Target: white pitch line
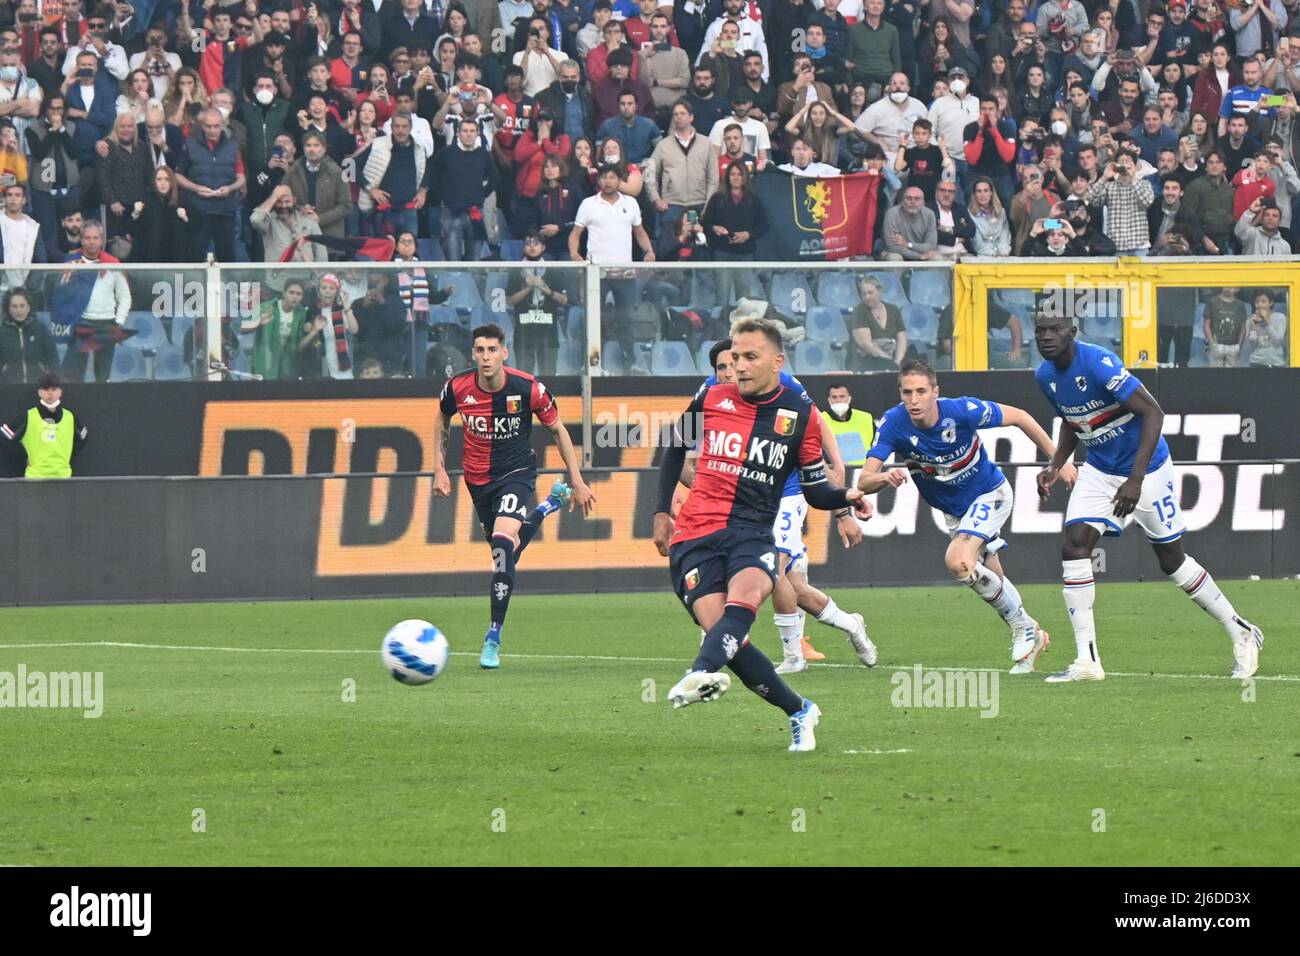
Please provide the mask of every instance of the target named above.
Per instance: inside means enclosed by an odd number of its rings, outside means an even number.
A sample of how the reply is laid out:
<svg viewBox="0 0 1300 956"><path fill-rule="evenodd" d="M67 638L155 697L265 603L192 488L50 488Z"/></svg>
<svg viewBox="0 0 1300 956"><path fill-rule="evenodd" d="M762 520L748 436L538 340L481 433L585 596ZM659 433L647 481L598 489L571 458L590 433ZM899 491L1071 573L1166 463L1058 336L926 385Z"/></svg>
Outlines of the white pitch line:
<svg viewBox="0 0 1300 956"><path fill-rule="evenodd" d="M92 642L57 642L0 644L0 650L72 647L99 647L131 649L233 653L353 655L371 655L373 651L360 649L262 648L201 645L179 645L130 642L96 641ZM604 655L509 653L508 659L623 662L636 663L688 663L686 658ZM1223 674L1182 674L1151 672L1127 672L1107 671L1107 676L1143 678L1211 680L1239 680ZM1300 682L1300 675L1258 675L1252 680L1282 682ZM923 665L924 670L961 672L991 669L987 667L960 667ZM809 663L811 668L863 669L861 664L834 663ZM452 656L478 657L477 652L452 652ZM897 664L892 668L910 670L915 665ZM877 669L883 670L892 665L880 665Z"/></svg>
<svg viewBox="0 0 1300 956"><path fill-rule="evenodd" d="M913 753L912 749L903 748L902 749L882 750L878 749L864 750L850 749L842 751L844 754L855 755L885 755Z"/></svg>

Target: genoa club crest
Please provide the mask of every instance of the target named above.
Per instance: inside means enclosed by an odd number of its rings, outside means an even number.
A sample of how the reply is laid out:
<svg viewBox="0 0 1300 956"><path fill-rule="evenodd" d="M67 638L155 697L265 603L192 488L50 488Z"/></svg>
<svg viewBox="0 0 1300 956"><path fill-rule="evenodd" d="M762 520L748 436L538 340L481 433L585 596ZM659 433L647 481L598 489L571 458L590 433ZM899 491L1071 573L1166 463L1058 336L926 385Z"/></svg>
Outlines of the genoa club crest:
<svg viewBox="0 0 1300 956"><path fill-rule="evenodd" d="M519 412L521 408L521 396L516 395L514 396L508 396L506 400L506 409L508 414L515 414Z"/></svg>
<svg viewBox="0 0 1300 956"><path fill-rule="evenodd" d="M797 412L784 409L778 409L774 426L776 434L783 437L792 435L795 429L798 416Z"/></svg>
<svg viewBox="0 0 1300 956"><path fill-rule="evenodd" d="M685 585L687 589L693 589L699 584L699 575L698 568L689 570L685 577Z"/></svg>

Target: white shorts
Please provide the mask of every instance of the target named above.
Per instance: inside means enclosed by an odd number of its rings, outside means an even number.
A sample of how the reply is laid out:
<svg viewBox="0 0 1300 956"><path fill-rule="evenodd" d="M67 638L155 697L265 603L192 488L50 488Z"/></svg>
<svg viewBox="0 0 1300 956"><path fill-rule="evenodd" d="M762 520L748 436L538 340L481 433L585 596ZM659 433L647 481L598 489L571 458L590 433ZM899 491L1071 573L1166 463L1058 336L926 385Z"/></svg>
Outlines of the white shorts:
<svg viewBox="0 0 1300 956"><path fill-rule="evenodd" d="M1012 513L1013 495L1010 483L1005 479L998 487L976 498L961 517L944 513L944 518L951 538L961 533L982 539L986 542L982 551L991 554L1005 547L1007 543L1000 536L1000 531Z"/></svg>
<svg viewBox="0 0 1300 956"><path fill-rule="evenodd" d="M808 508L806 500L802 494L783 496L773 530L774 540L778 551L790 557L788 564L792 564L805 556L807 551L802 538L802 532Z"/></svg>
<svg viewBox="0 0 1300 956"><path fill-rule="evenodd" d="M1086 463L1078 468L1078 479L1071 493L1064 525L1086 523L1108 536L1119 536L1130 521L1135 521L1145 532L1152 543L1162 543L1179 539L1185 533L1185 522L1176 498L1177 483L1172 461L1167 459L1159 468L1145 475L1136 507L1132 514L1123 519L1115 518L1113 497L1126 479L1121 476L1107 474Z"/></svg>

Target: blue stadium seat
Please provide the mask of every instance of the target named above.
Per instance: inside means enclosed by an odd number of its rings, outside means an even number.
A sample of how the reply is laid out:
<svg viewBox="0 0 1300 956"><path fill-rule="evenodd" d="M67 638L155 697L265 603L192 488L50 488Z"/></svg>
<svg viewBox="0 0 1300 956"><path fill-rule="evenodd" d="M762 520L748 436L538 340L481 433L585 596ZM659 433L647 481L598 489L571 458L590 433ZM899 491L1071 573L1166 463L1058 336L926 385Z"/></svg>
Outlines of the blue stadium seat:
<svg viewBox="0 0 1300 956"><path fill-rule="evenodd" d="M182 315L171 318L171 326L170 343L179 347L183 343L185 335L192 327L196 321L194 317L186 315Z"/></svg>
<svg viewBox="0 0 1300 956"><path fill-rule="evenodd" d="M797 345L795 350L798 367L800 375L809 375L822 374L842 368L843 362L834 355L826 343L809 340L805 340Z"/></svg>
<svg viewBox="0 0 1300 956"><path fill-rule="evenodd" d="M437 239L417 239L417 256L419 260L426 261L443 261L445 256Z"/></svg>
<svg viewBox="0 0 1300 956"><path fill-rule="evenodd" d="M684 375L694 377L696 373L696 367L686 342L676 341L659 341L654 344L651 354L651 369L654 375Z"/></svg>
<svg viewBox="0 0 1300 956"><path fill-rule="evenodd" d="M694 308L701 310L710 309L718 305L718 298L716 286L710 274L698 270L692 272L690 280L689 305Z"/></svg>
<svg viewBox="0 0 1300 956"><path fill-rule="evenodd" d="M602 361L603 375L624 375L625 371L622 349L618 342L608 341L603 344L602 351Z"/></svg>
<svg viewBox="0 0 1300 956"><path fill-rule="evenodd" d="M581 344L573 343L561 343L557 355L557 365L556 374L561 375L580 375L583 364L583 348Z"/></svg>
<svg viewBox="0 0 1300 956"><path fill-rule="evenodd" d="M912 304L904 309L904 321L910 340L919 346L923 345L930 346L936 342L938 329L938 314L932 309L922 304Z"/></svg>
<svg viewBox="0 0 1300 956"><path fill-rule="evenodd" d="M469 272L453 271L455 272L441 272L437 275L436 284L440 289L451 285L454 290L450 300L445 304L464 314L472 312L482 301L476 275Z"/></svg>
<svg viewBox="0 0 1300 956"><path fill-rule="evenodd" d="M774 307L788 315L803 315L810 306L816 305L816 299L802 272L794 271L780 271L773 273L769 300Z"/></svg>
<svg viewBox="0 0 1300 956"><path fill-rule="evenodd" d="M1198 302L1195 308L1193 330L1192 334L1193 342L1204 342L1204 315L1206 308L1206 302Z"/></svg>
<svg viewBox="0 0 1300 956"><path fill-rule="evenodd" d="M939 312L951 303L951 286L952 272L946 269L916 269L910 275L910 290L909 299L913 304L926 306Z"/></svg>
<svg viewBox="0 0 1300 956"><path fill-rule="evenodd" d="M110 380L115 382L124 381L141 380L146 378L146 364L144 355L140 349L130 346L120 345L115 351Z"/></svg>
<svg viewBox="0 0 1300 956"><path fill-rule="evenodd" d="M192 378L192 372L183 359L182 349L179 345L164 344L159 347L154 362L154 379L159 380L186 380Z"/></svg>
<svg viewBox="0 0 1300 956"><path fill-rule="evenodd" d="M845 323L838 310L832 306L820 305L809 308L805 321L808 340L830 343L845 343L848 339L848 333Z"/></svg>
<svg viewBox="0 0 1300 956"><path fill-rule="evenodd" d="M586 337L586 319L584 307L578 305L569 305L565 330L569 341L585 345Z"/></svg>
<svg viewBox="0 0 1300 956"><path fill-rule="evenodd" d="M851 312L860 301L854 277L846 272L826 271L819 274L816 292L818 303L836 308L843 312Z"/></svg>
<svg viewBox="0 0 1300 956"><path fill-rule="evenodd" d="M483 300L491 308L497 311L507 311L508 307L505 301L505 291L508 281L508 272L491 272L484 277Z"/></svg>
<svg viewBox="0 0 1300 956"><path fill-rule="evenodd" d="M711 349L717 340L707 340L702 342L697 350L696 361L697 368L700 374L707 376L713 374L714 370L710 362L709 353Z"/></svg>
<svg viewBox="0 0 1300 956"><path fill-rule="evenodd" d="M52 323L50 315L48 311L43 311L36 314L36 318L48 331L52 331Z"/></svg>
<svg viewBox="0 0 1300 956"><path fill-rule="evenodd" d="M523 243L521 239L501 239L500 250L500 255L502 260L511 262L518 261L523 259Z"/></svg>
<svg viewBox="0 0 1300 956"><path fill-rule="evenodd" d="M882 299L886 302L902 307L909 302L901 281L901 271L897 269L888 269L870 273L875 278L882 283Z"/></svg>
<svg viewBox="0 0 1300 956"><path fill-rule="evenodd" d="M125 324L125 328L134 330L138 333L129 340L132 346L138 349L154 348L166 342L166 334L160 320L150 312L144 311L133 311L128 314Z"/></svg>

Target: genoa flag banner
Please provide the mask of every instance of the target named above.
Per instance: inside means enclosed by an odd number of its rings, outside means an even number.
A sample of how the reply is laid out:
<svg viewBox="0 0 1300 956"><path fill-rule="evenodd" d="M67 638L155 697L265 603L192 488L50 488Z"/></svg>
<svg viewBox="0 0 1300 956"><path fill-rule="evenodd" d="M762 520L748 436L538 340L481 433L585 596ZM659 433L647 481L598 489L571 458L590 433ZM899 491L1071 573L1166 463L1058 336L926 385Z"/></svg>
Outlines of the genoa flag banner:
<svg viewBox="0 0 1300 956"><path fill-rule="evenodd" d="M881 177L866 172L834 177L801 177L769 168L756 177L754 190L769 220L769 232L757 242L756 259L763 261L828 261L869 255L872 251Z"/></svg>

